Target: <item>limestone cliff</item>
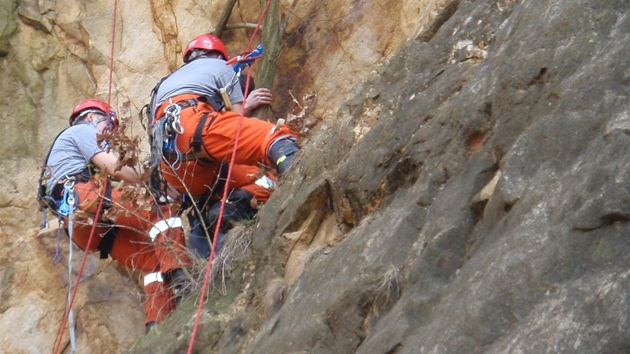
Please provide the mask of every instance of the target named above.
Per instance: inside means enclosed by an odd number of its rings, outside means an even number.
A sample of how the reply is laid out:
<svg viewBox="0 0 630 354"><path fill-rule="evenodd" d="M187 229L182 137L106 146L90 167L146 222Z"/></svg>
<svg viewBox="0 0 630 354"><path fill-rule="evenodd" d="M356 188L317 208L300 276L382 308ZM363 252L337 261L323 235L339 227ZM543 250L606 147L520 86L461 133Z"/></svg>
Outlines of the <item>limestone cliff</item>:
<svg viewBox="0 0 630 354"><path fill-rule="evenodd" d="M408 0L402 1L279 2L284 21L283 51L278 64L275 112L284 117L291 101L313 91L318 102L309 115L320 121L308 134L294 167L254 224L229 234L237 252L228 263L217 264L215 280L201 316L193 352L250 353L617 353L630 351L629 291L629 158L624 154L630 141L629 85L630 5L627 1ZM5 182L0 188L0 235L5 245L0 252L0 325L3 350L34 353L51 351L62 317L67 291L67 260L52 266L56 240L49 234L39 234L34 195L37 166L53 137L64 126L72 103L89 96L107 97L113 9L109 2L63 1L54 2L14 1L0 5L0 61L2 68L3 158L0 163ZM113 80L113 103L134 119L156 81L180 64L181 47L195 34L212 30L226 2L152 1L146 4L119 2ZM156 332L143 336L140 292L131 275L112 264L92 259L76 305L79 352L181 353L188 349L198 299L193 295ZM230 23L256 22L263 7L250 3L234 10ZM225 32L231 54L242 52L252 30L238 29Z"/></svg>

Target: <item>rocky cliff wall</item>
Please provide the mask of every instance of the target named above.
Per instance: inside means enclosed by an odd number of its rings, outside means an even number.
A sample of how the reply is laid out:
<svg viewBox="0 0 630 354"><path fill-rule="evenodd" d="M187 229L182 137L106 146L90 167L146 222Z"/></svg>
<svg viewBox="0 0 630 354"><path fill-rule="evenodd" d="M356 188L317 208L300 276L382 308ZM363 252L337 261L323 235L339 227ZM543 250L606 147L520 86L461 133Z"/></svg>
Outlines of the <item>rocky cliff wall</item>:
<svg viewBox="0 0 630 354"><path fill-rule="evenodd" d="M375 353L615 353L628 351L628 191L628 128L629 76L627 55L630 21L627 2L555 1L453 1L438 26L418 36L365 80L359 94L340 109L335 126L304 149L299 167L265 211L254 238L254 251L260 254L252 289L270 289L268 285L281 279L287 289L262 320L249 317L233 320L219 343L244 348L244 352ZM300 276L288 272L297 249L303 252ZM265 292L250 291L252 305Z"/></svg>
<svg viewBox="0 0 630 354"><path fill-rule="evenodd" d="M229 234L236 255L213 268L218 275L203 310L193 352L250 353L617 353L629 351L629 312L628 171L629 91L630 5L627 1L455 0L446 2L403 1L393 5L387 2L281 3L286 12L293 9L276 94L316 92L319 100L314 114L323 120L310 134L294 168L253 225ZM34 181L38 155L64 123L68 105L85 93L104 94L107 82L108 25L89 27L112 14L106 5L57 2L53 10L22 2L1 6L9 19L0 37L3 71L3 122L23 128L1 136L6 149L19 156L1 162L7 181L0 191L3 247L0 323L3 347L13 352L47 352L57 333L66 294L65 262L53 267L54 237L38 235L29 180ZM180 353L188 348L198 299L193 296L153 333L143 337L140 292L125 270L94 259L77 304L79 347L87 352ZM121 5L120 53L133 52L130 61L155 60L136 66L117 64L116 104L130 101L132 116L152 82L177 65L173 55L193 31L186 15L207 20L218 13L195 3L152 2L138 15L138 5ZM56 44L69 34L91 50L70 60L61 55L74 46ZM121 43L134 43L125 34L164 46L160 56ZM255 22L257 10L239 9L237 21ZM37 338L31 345L21 338Z"/></svg>
<svg viewBox="0 0 630 354"><path fill-rule="evenodd" d="M340 108L333 126L312 136L293 171L265 208L251 235L252 251L232 278L232 293L213 295L204 310L197 352L246 353L618 353L630 350L628 311L628 167L629 81L628 61L629 2L556 1L452 1L434 22L357 86L357 94ZM190 337L192 302L154 335L137 342L131 352L137 353L156 348L154 340L166 339L157 346L163 353L185 350ZM220 301L231 296L235 300L227 303Z"/></svg>
<svg viewBox="0 0 630 354"><path fill-rule="evenodd" d="M194 1L118 1L116 25L113 29L114 2L103 2L66 0L52 2L11 0L0 3L1 123L0 142L3 152L0 163L4 183L0 184L0 235L4 246L0 252L0 324L2 349L11 352L37 353L51 351L62 320L67 294L67 246L63 238L60 244L62 257L60 263L52 264L57 249L54 225L44 234L39 233L40 218L34 198L38 169L52 140L66 124L69 113L76 102L89 96L108 100L111 85L111 101L121 115L133 121L133 133L142 137L144 133L137 119L139 109L148 99L150 90L162 77L181 65L181 49L195 35L215 29L227 1L198 2ZM283 50L278 63L273 110L279 118L287 114L293 96L301 100L306 93L313 92L318 99L313 114L323 130L335 123L337 107L353 96L353 86L369 73L379 61L392 55L410 38L414 37L438 15L448 1L424 0L406 0L392 5L389 1L353 2L281 1L279 6L284 23ZM77 339L81 351L97 353L120 353L142 334L142 301L135 275L108 262L91 259L76 301ZM231 24L256 23L261 15L263 2L237 3L230 19ZM253 31L250 27L224 31L224 37L231 55L244 51ZM110 65L113 38L114 42L113 70L110 82ZM82 254L74 249L74 263L78 262ZM76 278L78 263L72 268Z"/></svg>

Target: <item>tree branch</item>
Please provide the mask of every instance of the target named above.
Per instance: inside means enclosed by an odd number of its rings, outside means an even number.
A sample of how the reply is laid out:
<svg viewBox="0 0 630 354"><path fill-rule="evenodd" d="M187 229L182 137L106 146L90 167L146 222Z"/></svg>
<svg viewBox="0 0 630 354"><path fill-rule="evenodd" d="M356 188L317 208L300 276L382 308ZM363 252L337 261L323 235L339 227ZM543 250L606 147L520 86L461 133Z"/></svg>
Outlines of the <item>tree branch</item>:
<svg viewBox="0 0 630 354"><path fill-rule="evenodd" d="M229 0L221 15L214 34L216 37L221 38L224 31L225 30L230 17L234 6L237 0Z"/></svg>
<svg viewBox="0 0 630 354"><path fill-rule="evenodd" d="M255 29L257 26L257 24L253 23L236 23L234 24L228 24L225 26L225 30L230 30L242 28L248 28ZM262 25L261 28L262 30Z"/></svg>

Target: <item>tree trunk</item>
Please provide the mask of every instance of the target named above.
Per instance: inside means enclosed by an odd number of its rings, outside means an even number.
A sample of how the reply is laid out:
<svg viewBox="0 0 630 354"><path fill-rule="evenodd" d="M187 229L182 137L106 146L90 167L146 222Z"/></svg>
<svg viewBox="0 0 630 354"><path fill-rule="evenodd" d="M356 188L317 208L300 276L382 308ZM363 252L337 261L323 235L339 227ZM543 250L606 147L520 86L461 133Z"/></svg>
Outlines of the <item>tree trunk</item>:
<svg viewBox="0 0 630 354"><path fill-rule="evenodd" d="M256 87L266 87L273 90L274 80L277 62L282 50L282 33L280 21L280 17L277 0L271 0L269 8L263 21L262 40L264 48L264 56L258 62L259 68L256 83ZM257 108L251 115L253 116L275 122L278 117L274 117L270 107L265 106ZM268 0L261 0L261 6L264 9Z"/></svg>

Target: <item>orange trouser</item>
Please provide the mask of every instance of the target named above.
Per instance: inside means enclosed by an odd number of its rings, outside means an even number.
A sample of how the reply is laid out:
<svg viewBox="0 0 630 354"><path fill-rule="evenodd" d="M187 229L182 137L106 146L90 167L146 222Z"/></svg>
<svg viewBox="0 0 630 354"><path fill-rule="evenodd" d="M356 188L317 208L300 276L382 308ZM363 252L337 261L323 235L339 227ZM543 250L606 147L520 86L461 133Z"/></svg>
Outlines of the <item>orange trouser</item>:
<svg viewBox="0 0 630 354"><path fill-rule="evenodd" d="M219 177L219 173L220 165L208 166L204 166L197 162L193 161L181 164L177 170L167 164L163 163L162 167L165 179L170 186L175 188L179 192L185 194L189 194L194 198L211 195L219 198L223 196L224 183L219 184L217 178L226 178L227 176ZM267 201L273 191L255 183L261 174L261 169L256 166L234 164L230 175L229 182L227 187L229 191L237 189L244 189L251 193L258 201L263 203ZM274 174L268 172L266 174L273 182L278 181ZM222 190L217 189L220 185Z"/></svg>
<svg viewBox="0 0 630 354"><path fill-rule="evenodd" d="M169 271L190 263L187 257L181 220L169 206L161 206L151 205L151 210L136 211L130 202L124 202L122 189L113 187L111 197L112 207L104 214L108 221L112 221L117 230L114 243L108 255L129 269L139 269L145 276L145 292L146 322L160 322L174 310L175 302L168 285L164 283L161 275ZM73 223L72 236L73 240L78 246L87 251L96 251L103 235L112 227L100 222L94 229L94 234L88 248L88 243L93 227L80 221L80 214ZM78 209L89 214L94 214L104 194L102 186L97 180L75 184L78 200Z"/></svg>
<svg viewBox="0 0 630 354"><path fill-rule="evenodd" d="M232 171L229 185L228 186L229 190L243 189L252 194L258 202L263 203L267 202L273 190L257 184L255 183L261 176L261 172L259 168L255 166L241 165L235 165L232 166ZM267 172L265 175L275 183L277 179L273 173Z"/></svg>
<svg viewBox="0 0 630 354"><path fill-rule="evenodd" d="M220 162L231 162L231 156L234 150L235 138L240 129L240 136L235 155L234 164L256 166L260 163L275 169L275 164L270 161L267 155L268 149L275 140L284 136L295 136L286 125L276 128L274 124L259 119L244 117L234 112L215 112L210 104L200 102L195 106L181 110L180 122L184 132L177 135L177 147L182 154L193 152L191 145L198 125L204 114L209 113L202 135L205 151L213 162L207 163L196 161L184 162L180 164L174 161L169 164L162 163L161 168L163 173L171 185L175 186L183 184L192 195L204 194L199 192L207 190L216 176ZM177 102L194 97L194 95L179 95L172 100ZM168 103L167 101L157 112L158 117ZM180 179L176 183L171 183L173 179ZM170 174L172 180L168 180Z"/></svg>
<svg viewBox="0 0 630 354"><path fill-rule="evenodd" d="M162 161L160 168L165 179L169 185L174 188L180 193L196 198L209 194L216 190L218 180L220 165L219 163L203 164L196 161L189 161L178 164L172 164Z"/></svg>

